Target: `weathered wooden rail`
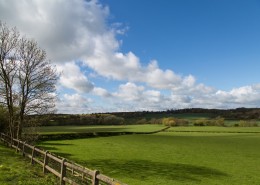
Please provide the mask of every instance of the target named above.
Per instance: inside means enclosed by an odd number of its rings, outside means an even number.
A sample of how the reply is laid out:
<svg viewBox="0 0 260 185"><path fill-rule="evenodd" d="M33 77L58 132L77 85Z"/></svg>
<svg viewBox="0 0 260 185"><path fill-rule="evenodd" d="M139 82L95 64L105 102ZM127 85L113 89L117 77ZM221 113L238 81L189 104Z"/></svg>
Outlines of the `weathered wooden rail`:
<svg viewBox="0 0 260 185"><path fill-rule="evenodd" d="M60 179L60 185L65 185L66 183L74 185L86 184L93 185L126 185L114 179L109 177L102 174L96 170L91 170L78 164L69 161L65 158L60 157L47 151L42 150L23 141L16 139L11 138L3 133L1 133L0 140L9 146L17 150L16 151L21 153L25 157L29 157L31 164L38 164L42 166L44 173L50 172L56 176Z"/></svg>

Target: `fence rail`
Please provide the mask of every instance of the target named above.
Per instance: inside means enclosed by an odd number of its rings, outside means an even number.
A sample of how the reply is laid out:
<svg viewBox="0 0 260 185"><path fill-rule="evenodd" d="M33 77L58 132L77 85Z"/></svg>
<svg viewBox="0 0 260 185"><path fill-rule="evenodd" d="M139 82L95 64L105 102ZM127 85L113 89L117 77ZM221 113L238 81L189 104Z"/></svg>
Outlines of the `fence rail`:
<svg viewBox="0 0 260 185"><path fill-rule="evenodd" d="M17 150L16 151L21 153L25 157L29 157L31 164L38 164L42 166L44 173L50 172L56 176L60 179L60 185L65 185L66 183L74 185L86 184L93 185L127 185L109 177L102 174L96 170L91 170L78 164L69 161L65 158L60 157L47 151L42 150L23 141L17 139L11 138L3 133L2 132L0 137L1 141L7 145Z"/></svg>

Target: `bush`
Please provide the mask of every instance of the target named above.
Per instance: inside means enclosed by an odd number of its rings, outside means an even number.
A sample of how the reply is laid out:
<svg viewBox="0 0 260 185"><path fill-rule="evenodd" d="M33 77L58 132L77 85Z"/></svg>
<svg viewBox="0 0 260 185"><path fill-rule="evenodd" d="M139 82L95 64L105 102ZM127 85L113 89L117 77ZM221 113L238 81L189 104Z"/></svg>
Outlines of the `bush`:
<svg viewBox="0 0 260 185"><path fill-rule="evenodd" d="M225 124L225 119L221 117L216 117L218 118L215 118L214 122L215 120L215 126L225 126L224 122Z"/></svg>
<svg viewBox="0 0 260 185"><path fill-rule="evenodd" d="M162 120L162 124L166 126L186 126L190 123L186 120L172 117L167 117L169 118L165 118Z"/></svg>
<svg viewBox="0 0 260 185"><path fill-rule="evenodd" d="M194 126L225 126L225 119L221 117L218 117L214 119L208 119L204 118L198 119L194 121Z"/></svg>
<svg viewBox="0 0 260 185"><path fill-rule="evenodd" d="M151 124L162 124L162 119L159 119L153 118L148 122Z"/></svg>
<svg viewBox="0 0 260 185"><path fill-rule="evenodd" d="M118 117L114 115L106 115L102 120L101 124L106 125L120 125L124 124L124 119L120 117Z"/></svg>
<svg viewBox="0 0 260 185"><path fill-rule="evenodd" d="M255 120L240 120L239 122L239 126L242 127L257 127L258 125Z"/></svg>
<svg viewBox="0 0 260 185"><path fill-rule="evenodd" d="M147 124L147 122L146 118L143 118L139 120L135 123L138 124Z"/></svg>

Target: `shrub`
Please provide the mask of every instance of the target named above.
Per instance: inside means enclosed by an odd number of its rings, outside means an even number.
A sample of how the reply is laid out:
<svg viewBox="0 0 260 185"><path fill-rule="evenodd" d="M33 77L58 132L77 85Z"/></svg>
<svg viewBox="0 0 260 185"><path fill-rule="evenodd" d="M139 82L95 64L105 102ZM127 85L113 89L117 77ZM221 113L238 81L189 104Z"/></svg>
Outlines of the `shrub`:
<svg viewBox="0 0 260 185"><path fill-rule="evenodd" d="M102 120L101 124L108 125L120 125L124 124L124 119L120 117L118 117L114 115L108 115L106 116L102 119Z"/></svg>
<svg viewBox="0 0 260 185"><path fill-rule="evenodd" d="M254 127L258 126L258 125L255 120L240 120L239 122L239 126L242 127Z"/></svg>
<svg viewBox="0 0 260 185"><path fill-rule="evenodd" d="M189 123L187 120L175 118L173 117L167 117L169 118L165 118L162 120L162 124L166 126L187 126Z"/></svg>
<svg viewBox="0 0 260 185"><path fill-rule="evenodd" d="M221 117L218 117L214 119L208 119L204 118L198 119L194 121L194 126L225 126L224 121L225 123L225 119Z"/></svg>
<svg viewBox="0 0 260 185"><path fill-rule="evenodd" d="M162 121L163 125L168 126L175 126L176 124L175 120L173 119L175 118L164 118Z"/></svg>
<svg viewBox="0 0 260 185"><path fill-rule="evenodd" d="M194 121L194 126L205 126L209 125L208 120L203 118L202 119L198 119Z"/></svg>
<svg viewBox="0 0 260 185"><path fill-rule="evenodd" d="M139 120L135 123L138 124L147 124L147 122L146 118L143 118Z"/></svg>
<svg viewBox="0 0 260 185"><path fill-rule="evenodd" d="M214 123L215 121L214 125L217 126L225 126L224 122L225 124L225 119L221 117L217 117L216 119L215 117Z"/></svg>
<svg viewBox="0 0 260 185"><path fill-rule="evenodd" d="M159 119L153 118L148 122L151 124L162 124L162 119Z"/></svg>

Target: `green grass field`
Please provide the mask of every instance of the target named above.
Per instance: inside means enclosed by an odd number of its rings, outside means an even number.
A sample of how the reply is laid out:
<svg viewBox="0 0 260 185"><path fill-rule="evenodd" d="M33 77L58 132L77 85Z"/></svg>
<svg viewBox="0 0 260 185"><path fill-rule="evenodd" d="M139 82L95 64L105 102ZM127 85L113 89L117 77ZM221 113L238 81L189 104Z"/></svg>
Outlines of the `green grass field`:
<svg viewBox="0 0 260 185"><path fill-rule="evenodd" d="M161 132L161 133L146 135L130 135L85 139L54 141L48 141L40 143L40 146L60 155L66 157L92 169L98 169L103 173L117 179L130 185L156 185L160 184L169 185L201 185L216 184L229 185L233 184L246 185L260 185L260 177L259 173L260 169L260 133L229 133L191 132ZM201 129L218 130L218 128L210 127L175 127L170 130L178 129L183 130L189 129L194 131L198 128ZM233 128L242 131L249 128ZM255 128L250 128L250 129L255 130Z"/></svg>
<svg viewBox="0 0 260 185"><path fill-rule="evenodd" d="M21 156L21 154L17 154L14 149L7 148L7 147L2 145L2 143L0 143L0 184L3 185L55 185L58 183L54 176L49 174L50 175L44 175L40 166L31 166L29 159L26 160L26 159Z"/></svg>

